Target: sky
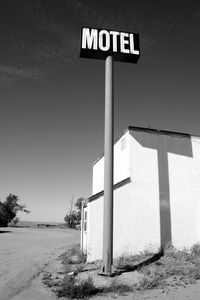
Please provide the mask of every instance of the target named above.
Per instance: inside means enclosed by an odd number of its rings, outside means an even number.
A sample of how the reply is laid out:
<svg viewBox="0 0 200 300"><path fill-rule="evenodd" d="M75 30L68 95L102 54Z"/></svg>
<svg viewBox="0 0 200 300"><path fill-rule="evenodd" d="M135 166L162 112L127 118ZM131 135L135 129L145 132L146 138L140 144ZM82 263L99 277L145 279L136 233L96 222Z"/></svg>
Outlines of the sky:
<svg viewBox="0 0 200 300"><path fill-rule="evenodd" d="M21 220L62 222L71 205L71 200L75 202L77 198L90 196L92 192L92 163L103 154L104 144L104 61L79 58L81 26L96 28L100 28L139 33L140 43L140 58L137 64L115 62L114 67L115 119L115 139L123 133L128 126L150 127L166 130L184 132L200 136L200 75L200 2L193 0L162 1L148 0L126 0L120 1L98 0L0 0L0 149L0 201L4 200L11 193L19 196L21 203L25 203L31 214L20 214Z"/></svg>

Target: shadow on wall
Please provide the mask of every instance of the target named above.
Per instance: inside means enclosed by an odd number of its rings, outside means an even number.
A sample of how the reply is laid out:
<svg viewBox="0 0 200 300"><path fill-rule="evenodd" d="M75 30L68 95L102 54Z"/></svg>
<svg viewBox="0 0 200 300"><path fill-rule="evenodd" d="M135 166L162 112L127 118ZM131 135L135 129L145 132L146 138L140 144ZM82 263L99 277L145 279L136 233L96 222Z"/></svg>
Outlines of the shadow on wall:
<svg viewBox="0 0 200 300"><path fill-rule="evenodd" d="M158 167L159 189L159 196L160 218L160 233L161 247L161 251L163 251L167 245L171 244L172 240L171 223L170 198L169 174L168 161L168 153L172 153L189 157L193 157L192 147L191 140L191 136L188 134L173 133L165 131L149 129L142 130L133 127L130 131L131 134L134 138L141 146L152 149L157 150L158 156Z"/></svg>

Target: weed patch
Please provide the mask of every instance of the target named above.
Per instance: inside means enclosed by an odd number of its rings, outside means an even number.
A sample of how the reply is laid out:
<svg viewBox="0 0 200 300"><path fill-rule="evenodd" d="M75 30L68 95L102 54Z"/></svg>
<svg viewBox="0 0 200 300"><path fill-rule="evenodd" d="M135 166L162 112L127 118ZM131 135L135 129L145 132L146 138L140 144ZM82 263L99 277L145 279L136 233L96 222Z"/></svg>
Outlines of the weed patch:
<svg viewBox="0 0 200 300"><path fill-rule="evenodd" d="M75 264L85 263L86 261L86 255L80 250L75 248L71 248L65 252L60 256L61 260L64 265Z"/></svg>
<svg viewBox="0 0 200 300"><path fill-rule="evenodd" d="M177 250L172 246L165 251L165 256L161 253L154 254L148 251L143 252L137 255L129 255L125 254L114 260L114 267L118 269L123 273L124 272L136 270L140 273L141 278L135 283L131 283L125 279L118 281L114 278L109 285L101 286L95 283L91 277L82 280L75 276L82 271L91 271L91 270L100 268L100 262L96 262L91 266L86 264L86 257L83 252L75 248L70 249L67 251L60 257L65 268L65 276L60 280L56 279L52 283L52 279L47 277L46 282L56 293L58 297L66 297L70 299L77 299L86 298L97 294L116 293L121 295L127 292L139 290L138 291L159 288L163 288L167 286L187 286L187 284L194 284L200 277L200 244L196 244L190 249Z"/></svg>
<svg viewBox="0 0 200 300"><path fill-rule="evenodd" d="M62 287L57 290L57 296L60 297L68 297L71 299L80 298L84 298L97 294L99 291L99 289L94 286L92 278L90 277L86 280L84 280L80 281L76 280L74 276L65 276L64 280L63 281Z"/></svg>
<svg viewBox="0 0 200 300"><path fill-rule="evenodd" d="M153 278L149 277L144 277L140 283L138 284L137 289L141 290L152 289L153 289L161 285L162 281L159 276L154 276Z"/></svg>
<svg viewBox="0 0 200 300"><path fill-rule="evenodd" d="M164 281L164 280L166 277L166 275L164 271L160 265L154 263L153 265L142 267L140 271L144 276L144 277L139 283L137 286L138 289L143 290L148 289L152 289L163 285Z"/></svg>
<svg viewBox="0 0 200 300"><path fill-rule="evenodd" d="M132 255L126 254L128 253L123 253L121 256L116 259L114 259L114 267L118 269L125 269L130 267L131 266L136 266L134 265L138 264L154 255L151 251L146 250L142 252L139 253L141 254Z"/></svg>
<svg viewBox="0 0 200 300"><path fill-rule="evenodd" d="M62 285L57 291L56 293L58 297L67 297L71 299L79 299L86 298L97 294L118 293L116 294L122 295L127 292L134 290L127 285L119 283L116 281L111 282L108 286L97 287L95 286L91 277L88 277L88 279L79 281L73 276L65 276Z"/></svg>
<svg viewBox="0 0 200 300"><path fill-rule="evenodd" d="M119 283L118 282L114 280L115 281L113 281L106 287L102 287L100 291L102 292L100 293L117 293L121 295L132 290L133 289L129 286L125 284Z"/></svg>
<svg viewBox="0 0 200 300"><path fill-rule="evenodd" d="M177 250L172 247L168 249L163 257L159 260L150 265L143 267L139 270L145 277L141 282L139 288L144 289L154 288L160 286L167 284L170 278L176 278L176 286L178 282L186 284L191 283L195 283L196 280L200 279L200 245L196 244L190 249Z"/></svg>
<svg viewBox="0 0 200 300"><path fill-rule="evenodd" d="M200 243L198 243L194 245L191 247L191 255L192 257L197 259L198 257L200 260Z"/></svg>

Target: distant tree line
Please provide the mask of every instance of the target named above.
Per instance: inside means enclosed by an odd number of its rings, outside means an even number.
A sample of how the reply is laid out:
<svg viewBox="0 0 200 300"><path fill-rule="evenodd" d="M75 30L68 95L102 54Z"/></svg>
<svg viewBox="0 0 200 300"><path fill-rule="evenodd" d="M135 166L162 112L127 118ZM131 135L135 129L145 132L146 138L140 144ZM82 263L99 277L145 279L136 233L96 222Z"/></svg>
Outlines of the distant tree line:
<svg viewBox="0 0 200 300"><path fill-rule="evenodd" d="M10 222L13 222L13 224L16 224L19 220L18 216L17 218L17 213L21 211L22 212L29 213L30 211L26 209L25 205L21 204L18 203L19 199L19 197L15 195L11 194L8 195L10 196L7 196L6 200L2 202L0 200L0 227L7 227Z"/></svg>
<svg viewBox="0 0 200 300"><path fill-rule="evenodd" d="M80 229L81 223L81 213L82 201L84 201L84 199L85 198L81 197L77 199L74 206L74 209L71 208L71 211L67 214L66 215L64 219L68 227L73 228Z"/></svg>

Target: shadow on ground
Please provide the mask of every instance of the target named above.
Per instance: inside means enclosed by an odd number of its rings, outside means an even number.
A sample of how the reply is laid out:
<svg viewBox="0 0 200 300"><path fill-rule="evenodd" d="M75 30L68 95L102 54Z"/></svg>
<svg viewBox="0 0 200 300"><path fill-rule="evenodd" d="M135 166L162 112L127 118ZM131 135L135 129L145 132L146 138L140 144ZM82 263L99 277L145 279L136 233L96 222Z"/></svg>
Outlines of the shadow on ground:
<svg viewBox="0 0 200 300"><path fill-rule="evenodd" d="M164 253L165 252L161 251L155 254L151 257L135 265L126 265L122 268L118 268L119 272L119 273L130 272L134 271L144 266L146 266L160 259L164 254Z"/></svg>

